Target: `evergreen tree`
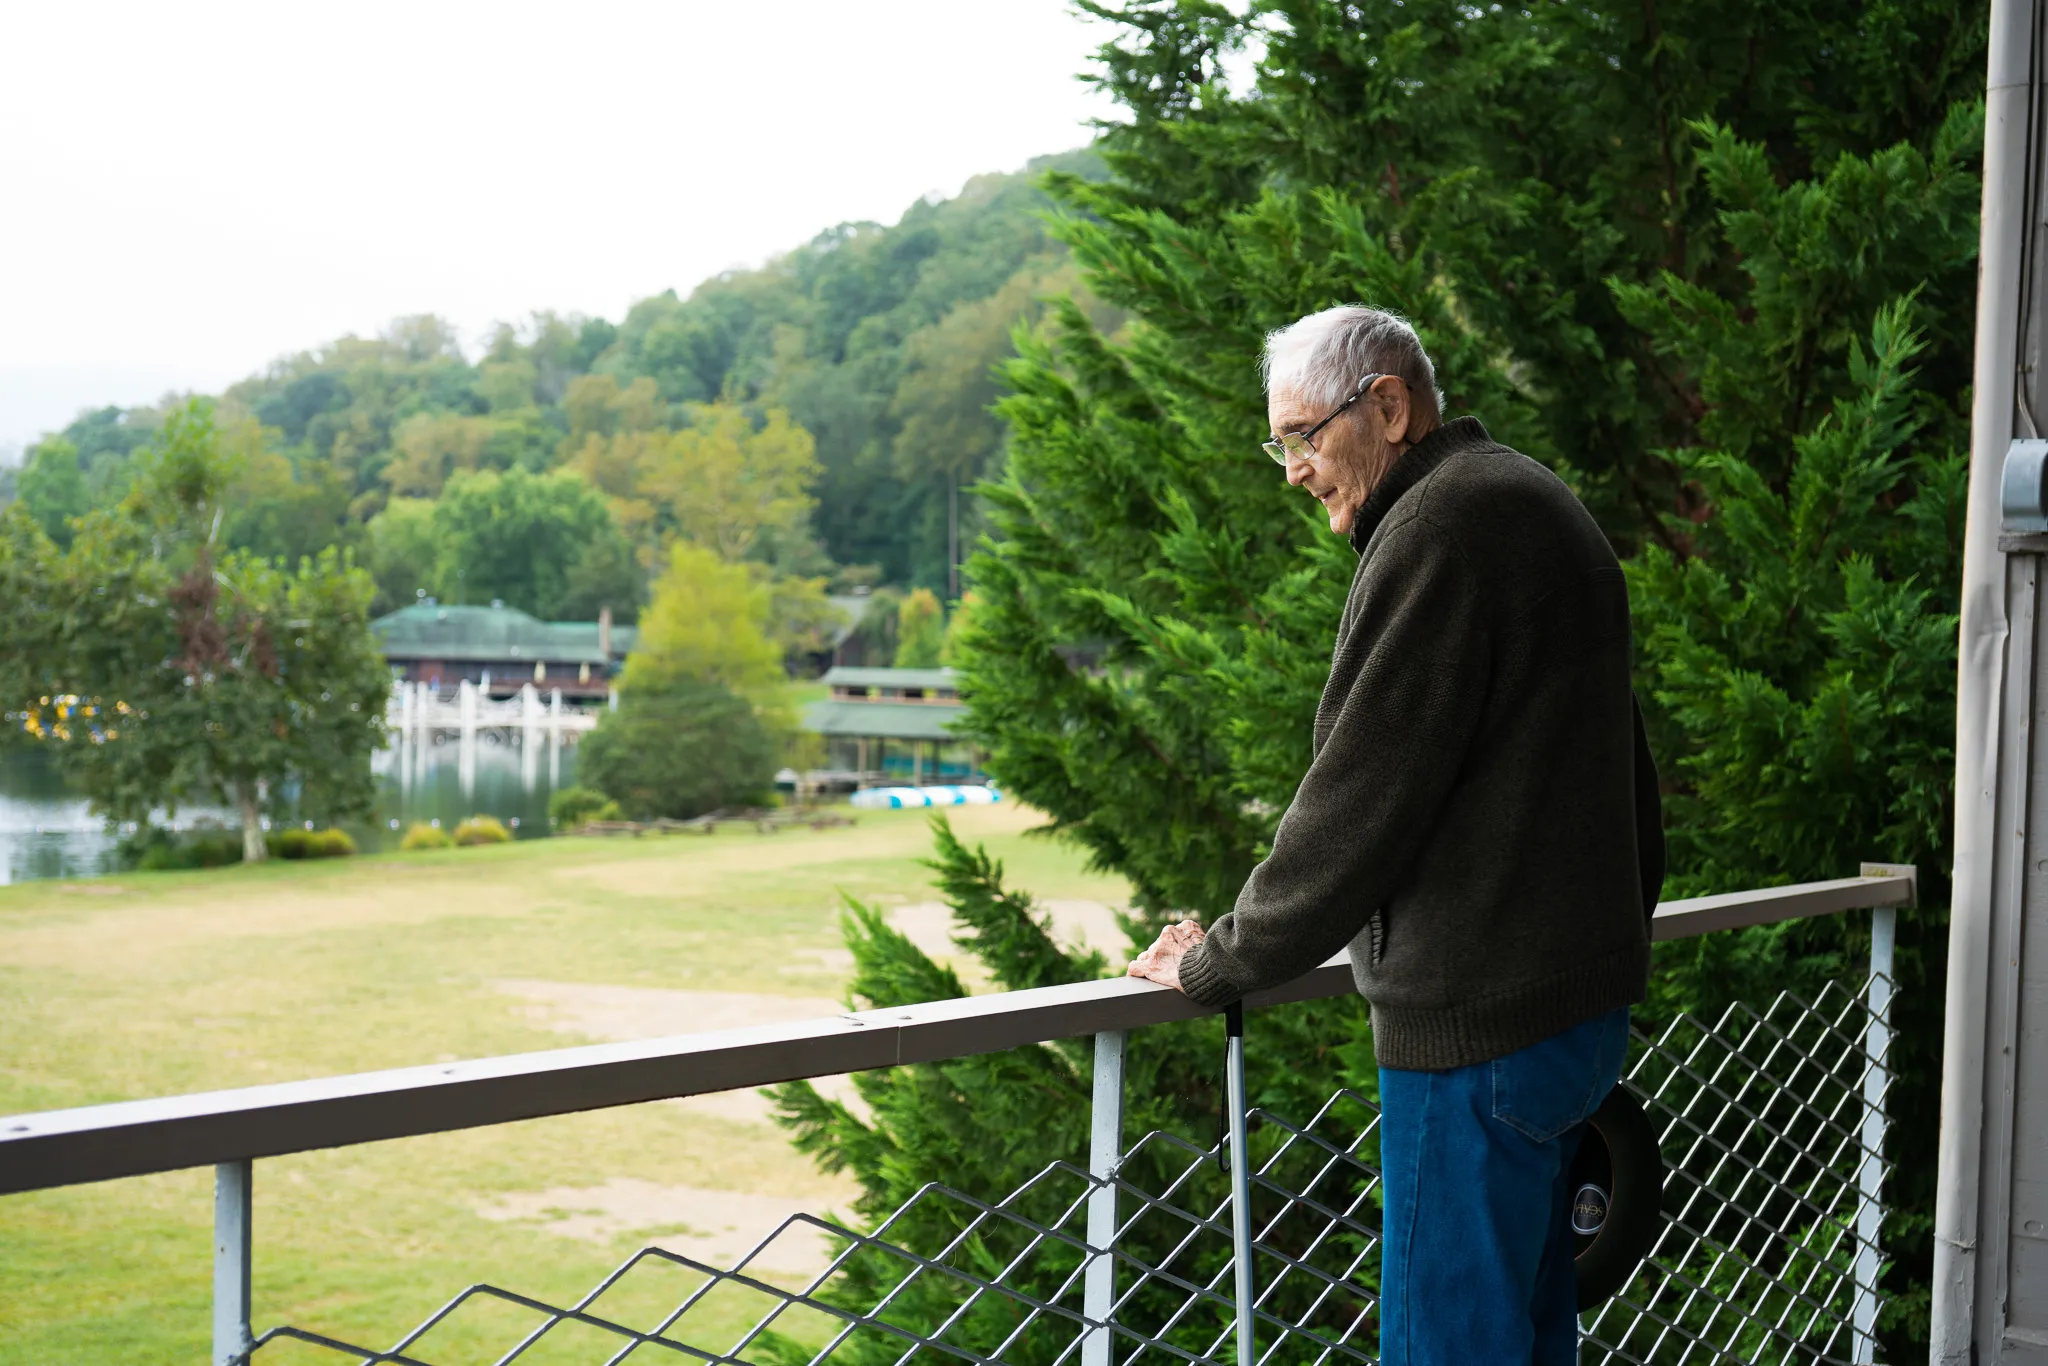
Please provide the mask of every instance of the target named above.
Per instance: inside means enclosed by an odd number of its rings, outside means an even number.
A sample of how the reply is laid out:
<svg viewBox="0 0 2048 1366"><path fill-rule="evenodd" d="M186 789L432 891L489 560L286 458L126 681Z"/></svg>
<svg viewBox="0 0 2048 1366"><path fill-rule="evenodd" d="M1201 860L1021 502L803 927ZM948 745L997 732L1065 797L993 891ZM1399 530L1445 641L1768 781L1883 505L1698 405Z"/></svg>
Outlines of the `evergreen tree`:
<svg viewBox="0 0 2048 1366"><path fill-rule="evenodd" d="M804 1081L771 1088L780 1121L826 1170L849 1172L860 1186L853 1213L870 1229L893 1215L933 1179L984 1200L1005 1198L1057 1160L1086 1167L1093 1041L1085 1038L856 1074L853 1084L872 1114L866 1121ZM933 817L935 883L955 916L955 946L977 959L996 988L1016 991L1101 977L1103 956L1061 944L1028 895L1005 884L1001 863L960 842L942 816ZM1223 1084L1222 1022L1212 1019L1150 1028L1131 1035L1126 1050L1126 1135L1165 1130L1201 1150L1217 1143ZM1247 1070L1254 1103L1305 1117L1363 1058L1331 1044L1361 1029L1363 1003L1347 999L1260 1011L1249 1037ZM850 900L842 923L857 966L846 1004L859 1009L959 998L968 993L956 971L934 963L872 907ZM971 1208L942 1198L921 1200L889 1226L888 1240L929 1256L953 1245L947 1264L992 1278L1020 1252L1027 1238L1016 1224L993 1220L970 1232ZM946 1341L1025 1366L1058 1360L1069 1334L1027 1332L1012 1342L1019 1318L1013 1304L988 1298L948 1331ZM905 1277L903 1261L865 1250L849 1258L825 1292L831 1302L866 1313ZM957 1281L925 1276L904 1287L889 1305L888 1320L927 1333L943 1323L964 1299ZM1051 1244L1002 1280L1027 1293L1051 1299L1079 1263L1072 1250ZM1184 1174L1186 1151L1154 1148L1128 1159L1119 1178L1151 1191ZM1131 1229L1119 1250L1158 1266L1186 1227L1157 1219ZM899 1361L907 1344L893 1335L855 1333L832 1357L858 1365ZM1026 1218L1056 1224L1075 1187L1052 1182L1005 1206ZM1202 1162L1179 1197L1191 1209L1221 1199L1226 1179L1215 1165ZM1175 1275L1201 1281L1221 1269L1226 1252L1220 1239L1173 1262ZM1183 1323L1171 1340L1198 1353L1217 1336L1222 1319L1208 1308ZM1181 1303L1181 1291L1159 1287L1128 1310L1132 1318L1156 1322ZM1299 1277L1268 1304L1277 1314L1307 1314L1314 1293ZM781 1341L770 1344L778 1360L807 1362L815 1349ZM1257 1157L1274 1138L1262 1134L1252 1148ZM1295 1234L1290 1228L1272 1235L1284 1246ZM1377 1284L1369 1265L1359 1279Z"/></svg>
<svg viewBox="0 0 2048 1366"><path fill-rule="evenodd" d="M1056 183L1075 214L1060 225L1094 291L1139 319L1127 343L1112 344L1071 308L1010 367L1011 466L984 498L992 542L969 575L988 603L962 642L973 733L997 773L1136 885L1140 906L1221 912L1233 899L1306 765L1309 725L1352 561L1255 451L1265 426L1255 358L1264 332L1329 303L1361 299L1408 314L1436 361L1453 410L1480 413L1498 437L1557 467L1625 547L1647 535L1683 547L1667 509L1698 511L1668 450L1695 444L1707 409L1609 287L1672 285L1725 301L1742 290L1742 244L1725 231L1700 177L1687 118L1724 111L1785 179L1886 132L1906 132L1908 152L1931 147L1981 45L1981 14L1931 7L1901 11L1883 33L1858 29L1853 7L1759 8L1754 27L1774 40L1730 44L1724 6L1660 6L1655 27L1638 11L1491 10L1433 3L1363 10L1308 1L1256 5L1247 19L1198 2L1115 11L1129 36L1104 54L1104 81L1133 115L1105 140L1112 181ZM1820 224L1790 268L1826 274L1828 317L1797 322L1779 366L1844 342L1882 298L1927 281L1921 368L1933 390L1960 388L1971 329L1966 257L1867 256ZM1255 31L1271 33L1255 95L1234 96L1220 84L1220 57ZM1670 88L1650 80L1678 34L1690 40L1687 80ZM1898 99L1889 63L1916 63L1940 91ZM1619 115L1651 88L1657 119Z"/></svg>
<svg viewBox="0 0 2048 1366"><path fill-rule="evenodd" d="M982 491L988 536L969 570L979 602L958 643L970 734L1003 784L1134 884L1142 937L1169 911L1226 911L1307 766L1311 721L1354 559L1255 450L1266 429L1256 361L1263 333L1328 304L1360 300L1406 313L1436 360L1449 403L1565 476L1626 554L1652 547L1633 569L1645 692L1670 795L1675 890L1841 875L1870 856L1919 861L1930 873L1927 909L1908 926L1906 995L1937 1016L1953 599L1954 461L1973 321L1974 92L1982 66L1981 6L1909 5L1475 7L1425 0L1390 8L1272 0L1242 14L1194 1L1094 9L1124 26L1101 77L1131 115L1105 136L1108 183L1054 182L1071 215L1059 225L1092 290L1136 320L1113 340L1069 307L1008 366L1011 452L1004 480ZM1857 970L1861 927L1838 918L1747 939L1725 936L1660 960L1657 1012ZM1918 1333L1928 1190L1911 1175L1894 1184L1892 1348ZM1926 1018L1897 1094L1926 1117L1940 1031ZM1264 43L1253 92L1225 87L1223 58L1253 40ZM1907 1123L1896 1132L1902 1162L1929 1134Z"/></svg>
<svg viewBox="0 0 2048 1366"><path fill-rule="evenodd" d="M1528 417L1480 409L1505 440L1559 466L1617 540L1657 533L1681 480L1657 451L1691 443L1702 414L1613 295L1608 282L1651 283L1666 274L1725 297L1742 289L1740 252L1723 232L1695 153L1692 121L1710 117L1756 146L1785 180L1809 179L1844 153L1866 156L1903 141L1925 151L1956 101L1974 99L1984 80L1985 6L1972 0L1912 0L1875 9L1852 0L1631 3L1480 7L1449 0L1359 6L1324 0L1255 0L1241 12L1204 0L1119 5L1086 0L1083 7L1121 25L1121 39L1103 50L1100 81L1130 113L1101 144L1114 176L1102 185L1055 182L1066 204L1104 220L1097 233L1064 227L1092 290L1141 318L1184 366L1232 391L1204 357L1241 366L1243 330L1270 328L1379 283L1323 264L1346 249L1350 222L1424 279L1442 284L1489 357L1509 359ZM1968 383L1971 279L1951 263L1921 365L1936 386ZM1223 226L1268 199L1298 206L1299 228L1249 250L1295 271L1228 269L1241 246ZM1233 51L1258 56L1254 89L1231 90L1223 72Z"/></svg>
<svg viewBox="0 0 2048 1366"><path fill-rule="evenodd" d="M1952 822L1953 722L1969 392L1932 388L1922 368L1943 303L1921 280L1952 275L1976 253L1979 184L1972 170L1982 108L1958 106L1924 155L1904 144L1867 159L1843 155L1822 176L1781 186L1763 148L1707 124L1701 166L1750 284L1728 300L1665 278L1652 287L1617 287L1617 301L1705 410L1698 445L1670 452L1697 500L1694 514L1671 528L1686 555L1653 543L1628 567L1641 667L1671 790L1667 804L1675 895L1840 876L1865 859L1916 863L1921 871L1921 907L1901 914L1897 953L1887 1246L1893 1257L1883 1327L1893 1360L1925 1351ZM1859 976L1868 958L1867 921L1835 916L1704 937L1660 949L1651 1015L1816 991L1825 980Z"/></svg>

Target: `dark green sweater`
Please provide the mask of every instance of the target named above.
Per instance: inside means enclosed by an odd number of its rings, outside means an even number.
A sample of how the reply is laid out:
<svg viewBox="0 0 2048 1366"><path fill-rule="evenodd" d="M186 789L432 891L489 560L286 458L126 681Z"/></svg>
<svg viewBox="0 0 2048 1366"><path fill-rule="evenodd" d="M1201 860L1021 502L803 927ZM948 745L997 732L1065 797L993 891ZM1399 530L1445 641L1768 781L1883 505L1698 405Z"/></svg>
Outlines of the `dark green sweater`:
<svg viewBox="0 0 2048 1366"><path fill-rule="evenodd" d="M1211 1007L1299 976L1348 944L1358 989L1369 1000L1378 1062L1397 1069L1441 1069L1488 1061L1644 997L1649 963L1648 917L1662 882L1664 853L1656 780L1630 685L1630 625L1624 576L1606 539L1566 485L1539 464L1492 441L1476 418L1450 422L1404 453L1360 511L1351 537L1361 556L1337 635L1331 671L1314 723L1314 759L1276 833L1271 852L1180 970L1184 991Z"/></svg>

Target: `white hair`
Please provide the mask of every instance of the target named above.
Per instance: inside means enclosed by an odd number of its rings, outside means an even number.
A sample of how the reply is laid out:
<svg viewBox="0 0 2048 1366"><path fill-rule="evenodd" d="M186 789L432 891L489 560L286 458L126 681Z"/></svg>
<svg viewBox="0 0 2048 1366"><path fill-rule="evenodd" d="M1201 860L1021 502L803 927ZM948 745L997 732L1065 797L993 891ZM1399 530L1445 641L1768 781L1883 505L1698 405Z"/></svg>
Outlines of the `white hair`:
<svg viewBox="0 0 2048 1366"><path fill-rule="evenodd" d="M1363 376L1375 372L1396 375L1406 383L1414 400L1431 418L1441 420L1445 399L1436 384L1433 365L1411 325L1397 314L1361 305L1339 305L1310 315L1267 335L1262 368L1267 394L1284 390L1308 402L1333 407L1350 396Z"/></svg>

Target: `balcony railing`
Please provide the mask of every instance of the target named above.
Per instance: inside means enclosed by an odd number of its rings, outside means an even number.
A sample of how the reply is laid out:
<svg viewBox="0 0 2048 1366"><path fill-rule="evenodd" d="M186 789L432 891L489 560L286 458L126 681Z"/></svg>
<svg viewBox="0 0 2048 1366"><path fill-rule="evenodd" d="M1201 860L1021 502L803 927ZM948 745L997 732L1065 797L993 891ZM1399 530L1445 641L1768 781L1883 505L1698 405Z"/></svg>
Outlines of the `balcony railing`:
<svg viewBox="0 0 2048 1366"><path fill-rule="evenodd" d="M1124 1135L1125 1046L1131 1031L1203 1015L1175 991L1119 979L836 1016L800 1023L556 1051L0 1118L0 1194L207 1165L215 1166L214 1362L239 1366L271 1344L290 1340L361 1362L433 1366L425 1341L433 1329L487 1300L524 1308L533 1323L497 1360L517 1361L569 1324L614 1338L613 1364L630 1356L721 1363L790 1357L792 1319L808 1316L808 1359L1034 1363L1371 1362L1377 1341L1377 1110L1368 1098L1342 1089L1308 1117L1247 1110L1241 1042L1230 1047L1227 1135L1208 1148L1166 1131ZM1093 1035L1092 1137L1086 1163L1058 1161L999 1200L930 1184L870 1233L796 1215L727 1268L651 1247L634 1254L575 1303L555 1304L496 1285L470 1285L387 1349L368 1348L287 1324L251 1330L253 1163L279 1155L963 1056ZM1873 912L1871 971L1863 984L1671 1021L1653 1037L1637 1032L1625 1082L1651 1115L1667 1165L1661 1236L1626 1290L1582 1319L1586 1361L1650 1363L1875 1361L1894 916L1915 894L1911 868L1867 864L1861 877L1663 903L1652 921L1658 941L1853 909ZM605 1313L605 1298L637 1275L679 1267L698 1280L660 1321L634 1328ZM779 1240L823 1235L836 1251L826 1269L793 1285L762 1272ZM1247 999L1248 1009L1346 994L1354 987L1341 957L1288 985ZM735 1297L757 1304L746 1331L714 1342L699 1311L716 1298L725 1324Z"/></svg>

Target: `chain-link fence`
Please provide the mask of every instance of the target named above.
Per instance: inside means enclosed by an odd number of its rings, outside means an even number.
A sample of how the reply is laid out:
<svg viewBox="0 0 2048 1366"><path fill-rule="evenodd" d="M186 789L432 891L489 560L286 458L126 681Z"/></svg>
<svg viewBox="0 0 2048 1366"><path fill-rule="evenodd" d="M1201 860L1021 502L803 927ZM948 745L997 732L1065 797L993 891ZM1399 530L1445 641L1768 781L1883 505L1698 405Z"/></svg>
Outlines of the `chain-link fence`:
<svg viewBox="0 0 2048 1366"><path fill-rule="evenodd" d="M1587 1361L1675 1363L1873 1362L1883 1159L1884 1101L1891 1084L1888 1028L1871 1004L1889 999L1890 981L1876 976L1861 993L1830 985L1811 1003L1785 993L1763 1010L1736 1003L1710 1022L1687 1015L1651 1039L1639 1035L1627 1082L1652 1116L1667 1166L1663 1229L1644 1267L1624 1292L1587 1318Z"/></svg>
<svg viewBox="0 0 2048 1366"><path fill-rule="evenodd" d="M734 1267L714 1267L653 1247L636 1254L574 1304L555 1305L487 1284L463 1290L431 1318L383 1352L285 1326L262 1334L253 1355L301 1342L363 1361L442 1366L434 1339L460 1315L493 1305L525 1316L502 1344L499 1362L567 1359L551 1349L573 1334L584 1346L575 1360L679 1359L704 1362L1017 1362L1021 1366L1236 1361L1236 1303L1227 1143L1206 1147L1157 1130L1125 1146L1111 1171L1057 1162L994 1203L935 1184L867 1234L805 1216L786 1221ZM1663 1228L1650 1256L1621 1295L1586 1315L1582 1360L1653 1363L1872 1361L1889 982L1679 1018L1651 1037L1638 1032L1626 1081L1657 1127L1667 1170ZM1250 1114L1250 1192L1257 1360L1270 1363L1370 1362L1377 1351L1378 1110L1363 1094L1336 1092L1312 1117ZM828 1267L800 1284L759 1271L781 1239L816 1239L821 1232L836 1250ZM645 1300L625 1293L636 1278L686 1272L692 1287L655 1318L634 1317L607 1307ZM1099 1228L1115 1235L1099 1245L1087 1237L1092 1202ZM752 1324L713 1338L711 1321ZM1104 1192L1114 1191L1115 1220L1103 1222Z"/></svg>

